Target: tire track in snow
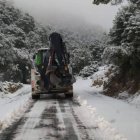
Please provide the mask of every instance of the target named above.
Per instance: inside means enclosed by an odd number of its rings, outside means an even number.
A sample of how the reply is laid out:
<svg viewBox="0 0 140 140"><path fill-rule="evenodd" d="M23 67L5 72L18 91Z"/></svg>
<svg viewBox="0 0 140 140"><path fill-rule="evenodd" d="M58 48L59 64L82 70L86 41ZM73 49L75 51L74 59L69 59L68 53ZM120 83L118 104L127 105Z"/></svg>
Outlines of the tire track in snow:
<svg viewBox="0 0 140 140"><path fill-rule="evenodd" d="M36 101L33 102L32 107L29 108L21 119L16 122L11 126L5 130L1 136L0 134L0 140L53 140L104 140L101 135L101 131L93 122L96 120L92 120L92 121L91 125L88 121L89 118L86 116L88 118L84 118L84 114L86 113L90 114L87 110L85 111L82 105L78 102L76 98L72 99L73 100L69 99L69 100L59 96L57 97L56 95L56 98L52 97L46 98L41 98L40 100ZM88 123L86 123L85 124L85 119L87 120Z"/></svg>
<svg viewBox="0 0 140 140"><path fill-rule="evenodd" d="M82 107L78 101L74 98L73 100L66 100L60 101L60 100L58 101L59 103L60 108L62 113L64 113L63 118L64 116L64 122L66 127L66 129L69 125L70 129L73 125L73 129L67 130L67 133L71 133L72 130L74 130L78 137L75 139L86 140L97 140L97 136L95 139L94 134L91 136L89 134L87 130L89 130L89 129L96 132L95 133L97 132L97 127L94 126L92 127L85 126L79 118L79 117L77 116L81 114L79 114L77 115L75 111L74 112L74 108L80 108ZM69 140L74 140L70 138L69 138ZM99 136L98 135L98 140L99 140Z"/></svg>
<svg viewBox="0 0 140 140"><path fill-rule="evenodd" d="M78 130L77 132L77 127L76 127L74 119L72 114L71 113L70 104L68 103L73 101L71 100L58 100L59 107L62 115L62 118L64 122L65 130L65 134L63 140L79 140L79 139L81 140L80 137Z"/></svg>

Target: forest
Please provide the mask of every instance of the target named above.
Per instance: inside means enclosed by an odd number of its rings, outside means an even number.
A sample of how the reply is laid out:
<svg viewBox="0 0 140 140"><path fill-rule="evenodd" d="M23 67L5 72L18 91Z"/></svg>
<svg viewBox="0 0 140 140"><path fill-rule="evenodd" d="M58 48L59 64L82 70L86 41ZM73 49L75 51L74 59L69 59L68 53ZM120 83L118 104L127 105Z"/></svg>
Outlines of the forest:
<svg viewBox="0 0 140 140"><path fill-rule="evenodd" d="M140 1L134 0L130 0L127 6L122 7L118 12L113 22L113 27L111 28L109 33L107 33L103 30L100 30L96 27L87 27L87 30L83 31L75 32L68 29L64 29L58 30L62 35L67 48L71 55L71 65L72 65L74 74L84 77L88 77L92 75L97 71L99 66L111 64L116 68L112 70L113 76L109 78L108 82L103 84L105 93L110 96L116 96L121 91L127 90L130 94L136 93L140 88L140 5ZM49 47L49 42L48 38L51 32L57 29L53 27L49 26L44 26L39 23L30 15L21 11L13 6L10 2L2 0L0 2L0 72L3 76L3 80L26 83L26 79L30 77L30 61L34 52L39 48L44 47ZM110 0L94 0L93 3L96 4L104 3L106 4L110 2ZM114 3L111 4L117 4L122 1L119 0Z"/></svg>

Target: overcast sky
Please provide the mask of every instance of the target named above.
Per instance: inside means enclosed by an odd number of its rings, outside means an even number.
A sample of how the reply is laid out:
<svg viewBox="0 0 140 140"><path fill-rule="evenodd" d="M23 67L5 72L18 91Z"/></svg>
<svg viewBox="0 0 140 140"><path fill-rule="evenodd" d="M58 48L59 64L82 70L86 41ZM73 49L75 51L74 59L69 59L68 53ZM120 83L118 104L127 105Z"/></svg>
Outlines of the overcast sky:
<svg viewBox="0 0 140 140"><path fill-rule="evenodd" d="M52 24L50 25L65 26L65 27L73 25L78 26L78 24L85 24L87 23L95 25L100 25L108 31L112 26L112 22L118 10L118 8L122 5L116 6L111 6L110 4L106 5L104 5L96 6L92 4L92 0L14 0L15 3L18 7L26 12L30 13L33 16L40 22L47 25Z"/></svg>

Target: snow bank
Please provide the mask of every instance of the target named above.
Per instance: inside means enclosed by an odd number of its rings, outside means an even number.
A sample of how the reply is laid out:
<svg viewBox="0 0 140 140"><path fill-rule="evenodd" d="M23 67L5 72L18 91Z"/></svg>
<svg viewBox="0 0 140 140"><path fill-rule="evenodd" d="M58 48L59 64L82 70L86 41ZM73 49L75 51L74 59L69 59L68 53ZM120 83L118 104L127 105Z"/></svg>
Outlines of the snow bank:
<svg viewBox="0 0 140 140"><path fill-rule="evenodd" d="M136 107L140 107L140 91L138 91L135 95L129 98L128 101L129 103L136 106Z"/></svg>
<svg viewBox="0 0 140 140"><path fill-rule="evenodd" d="M91 86L92 80L93 79L82 80L84 79L78 78L76 83L74 85L74 94L79 97L78 98L79 102L84 106L91 112L91 116L94 123L94 119L95 121L98 126L103 132L104 135L105 133L105 139L109 140L109 138L113 138L110 140L119 139L125 139L125 137L129 140L139 140L140 136L139 129L140 131L140 109L123 100L121 100L109 97L98 93L102 91L102 89ZM140 100L140 96L139 95L136 97L132 99L134 100L131 100L131 103L136 103L138 104Z"/></svg>
<svg viewBox="0 0 140 140"><path fill-rule="evenodd" d="M29 94L31 91L31 87L28 85L23 85L23 87L15 92L14 94L3 94L3 96L0 96L0 132L6 128L13 122L17 119L21 117L26 110L28 108L32 101L30 99L30 94Z"/></svg>
<svg viewBox="0 0 140 140"><path fill-rule="evenodd" d="M96 60L95 62L94 60L93 64L92 64L88 66L86 66L80 71L79 76L84 77L88 77L92 75L93 75L93 73L98 71L98 68L99 66Z"/></svg>
<svg viewBox="0 0 140 140"><path fill-rule="evenodd" d="M107 65L99 67L98 71L91 76L92 82L93 84L92 85L94 89L97 89L101 92L103 92L103 86L105 82L107 82L110 77L113 76L112 69L113 71L114 67L113 65Z"/></svg>
<svg viewBox="0 0 140 140"><path fill-rule="evenodd" d="M87 110L89 113L90 111L91 116L87 117L90 118L93 120L95 120L90 123L94 124L92 123L94 122L95 124L94 125L99 128L102 132L102 136L104 139L105 140L127 140L125 137L118 133L116 129L111 126L111 125L112 124L107 121L101 116L97 113L96 108L89 105L88 106L87 100L84 100L80 98L80 95L78 98L79 104L80 102L83 107L81 108L85 108L85 114Z"/></svg>
<svg viewBox="0 0 140 140"><path fill-rule="evenodd" d="M18 83L9 82L5 81L7 82L0 82L0 96L3 94L9 94L14 93L19 89L24 86L22 85L24 84Z"/></svg>

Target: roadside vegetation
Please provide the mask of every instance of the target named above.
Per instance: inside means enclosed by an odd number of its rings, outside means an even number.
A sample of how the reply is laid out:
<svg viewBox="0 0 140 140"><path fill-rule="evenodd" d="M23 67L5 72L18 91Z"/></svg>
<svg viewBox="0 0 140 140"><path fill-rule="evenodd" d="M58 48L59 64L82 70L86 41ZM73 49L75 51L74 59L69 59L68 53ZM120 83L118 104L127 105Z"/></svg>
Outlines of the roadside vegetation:
<svg viewBox="0 0 140 140"><path fill-rule="evenodd" d="M103 84L104 94L117 97L120 92L126 91L130 94L136 94L140 89L140 0L128 0L128 5L121 8L118 12L113 22L113 26L110 30L109 34L99 27L91 27L87 26L87 29L82 29L75 31L68 29L58 29L59 33L62 34L65 44L71 56L71 65L72 65L74 74L84 77L88 77L93 75L94 73L98 71L99 66L106 65L113 65L113 69L109 68L110 71L107 73L108 81L104 82L97 80L93 82L94 84L101 83ZM4 0L1 0L0 3L0 72L3 76L3 81L11 81L18 82L27 83L27 79L30 78L30 59L32 55L38 48L45 47L49 47L49 42L48 38L49 34L57 29L50 26L45 27L35 21L35 20L32 16L17 9L10 3ZM113 1L109 0L94 0L93 4L99 4L101 3L106 4L110 2L113 4L118 4L122 1L120 0Z"/></svg>

